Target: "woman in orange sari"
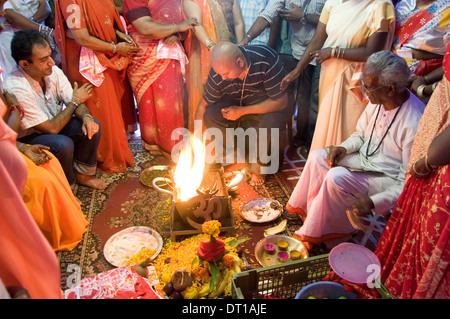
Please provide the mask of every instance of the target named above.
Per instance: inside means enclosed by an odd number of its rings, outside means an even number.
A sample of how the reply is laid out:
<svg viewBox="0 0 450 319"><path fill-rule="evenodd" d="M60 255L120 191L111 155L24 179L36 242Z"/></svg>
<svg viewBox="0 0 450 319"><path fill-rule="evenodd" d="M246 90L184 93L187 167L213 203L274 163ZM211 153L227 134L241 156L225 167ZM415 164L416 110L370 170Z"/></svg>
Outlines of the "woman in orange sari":
<svg viewBox="0 0 450 319"><path fill-rule="evenodd" d="M139 110L139 118L142 142L145 148L152 152L161 152L167 156L171 153L173 147L178 141L172 140L171 136L173 131L178 128L184 128L184 83L183 79L187 61L183 47L180 41L185 39L187 30L197 24L194 19L183 20L180 0L151 1L145 0L125 0L123 7L124 16L129 26L130 33L141 50L133 56L128 71L128 76L136 98Z"/></svg>
<svg viewBox="0 0 450 319"><path fill-rule="evenodd" d="M0 208L0 239L1 243L0 256L0 279L6 287L19 287L24 288L32 299L57 299L63 297L60 285L60 271L58 261L54 252L31 216L22 199L23 192L27 179L27 167L25 162L16 147L16 140L17 134L0 118ZM7 110L4 101L0 99L0 117L4 115Z"/></svg>
<svg viewBox="0 0 450 319"><path fill-rule="evenodd" d="M187 72L186 83L188 95L188 129L193 130L193 125L196 111L203 94L203 89L211 67L210 62L210 50L217 42L226 41L237 43L243 39L244 35L244 24L241 9L238 0L183 0L183 7L186 17L196 19L199 24L188 36L185 42L185 47L189 60L187 67Z"/></svg>
<svg viewBox="0 0 450 319"><path fill-rule="evenodd" d="M86 103L93 116L99 120L102 128L102 137L98 148L97 157L99 164L99 169L107 173L124 172L128 166L133 166L133 156L128 144L121 103L130 103L129 94L126 84L126 70L132 55L139 50L128 34L112 0L60 0L55 3L56 32L55 37L60 50L62 67L71 82L75 81L79 83L89 81L95 86L93 95Z"/></svg>

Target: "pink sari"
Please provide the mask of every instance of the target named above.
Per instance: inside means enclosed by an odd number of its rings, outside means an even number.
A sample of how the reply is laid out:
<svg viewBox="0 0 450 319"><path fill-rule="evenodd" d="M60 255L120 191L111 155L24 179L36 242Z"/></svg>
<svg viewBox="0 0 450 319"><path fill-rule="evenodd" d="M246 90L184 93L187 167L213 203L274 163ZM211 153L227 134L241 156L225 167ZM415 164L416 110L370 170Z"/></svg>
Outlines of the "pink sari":
<svg viewBox="0 0 450 319"><path fill-rule="evenodd" d="M154 1L132 0L124 3L124 16L131 27L130 32L141 50L134 55L128 69L128 77L138 104L141 133L143 144L149 150L156 148L169 154L178 140L171 140L171 134L176 128L184 127L183 103L184 99L184 86L182 74L182 59L168 58L158 58L158 44L163 44L159 41L140 35L131 24L127 17L127 13L146 4L151 15L152 21L167 24L178 23L182 21L181 4L179 0ZM179 42L165 48L176 56L184 56L184 50ZM168 15L162 14L168 11L173 14Z"/></svg>

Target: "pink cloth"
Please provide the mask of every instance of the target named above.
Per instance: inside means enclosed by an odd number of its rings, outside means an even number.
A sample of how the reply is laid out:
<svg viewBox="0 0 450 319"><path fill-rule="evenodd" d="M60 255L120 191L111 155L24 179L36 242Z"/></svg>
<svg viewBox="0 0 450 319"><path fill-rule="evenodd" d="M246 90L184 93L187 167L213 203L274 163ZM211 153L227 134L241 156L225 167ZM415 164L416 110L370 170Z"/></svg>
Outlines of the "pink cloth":
<svg viewBox="0 0 450 319"><path fill-rule="evenodd" d="M22 196L27 178L27 167L25 161L17 150L15 143L17 134L10 129L4 121L0 119L0 204L1 208L0 217L0 236L1 240L0 257L0 277L6 287L11 286L16 286L25 288L33 299L58 299L62 297L62 292L60 288L60 271L58 261L51 247L37 226L22 200ZM6 107L0 98L0 116L5 113Z"/></svg>
<svg viewBox="0 0 450 319"><path fill-rule="evenodd" d="M142 277L134 270L133 266L124 266L83 279L77 287L66 291L66 299L150 299L162 299L152 288L148 280Z"/></svg>
<svg viewBox="0 0 450 319"><path fill-rule="evenodd" d="M79 70L81 75L91 83L97 87L99 87L104 81L105 77L103 73L106 69L106 67L102 65L93 50L85 47L81 47L79 65Z"/></svg>

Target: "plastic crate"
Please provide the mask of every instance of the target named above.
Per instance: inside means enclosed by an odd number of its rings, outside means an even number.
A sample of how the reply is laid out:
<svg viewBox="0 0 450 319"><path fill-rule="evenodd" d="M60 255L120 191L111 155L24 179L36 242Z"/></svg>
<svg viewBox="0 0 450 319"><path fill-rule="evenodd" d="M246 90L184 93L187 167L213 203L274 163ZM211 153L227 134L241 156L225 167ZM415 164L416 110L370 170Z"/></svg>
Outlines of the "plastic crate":
<svg viewBox="0 0 450 319"><path fill-rule="evenodd" d="M325 277L331 270L328 258L329 253L297 261L287 262L279 265L264 267L241 272L233 275L232 280L232 299L253 299L276 298L287 298L285 299L295 298L296 294L306 285L319 281Z"/></svg>

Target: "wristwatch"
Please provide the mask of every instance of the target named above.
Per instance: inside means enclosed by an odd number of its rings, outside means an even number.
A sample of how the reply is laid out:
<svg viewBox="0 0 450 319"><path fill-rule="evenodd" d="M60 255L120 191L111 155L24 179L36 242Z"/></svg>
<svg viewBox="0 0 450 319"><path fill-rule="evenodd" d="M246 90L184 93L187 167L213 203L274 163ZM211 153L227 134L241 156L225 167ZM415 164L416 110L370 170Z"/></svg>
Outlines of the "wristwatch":
<svg viewBox="0 0 450 319"><path fill-rule="evenodd" d="M304 14L300 21L302 24L306 24L307 22L307 15L308 15L305 11Z"/></svg>

